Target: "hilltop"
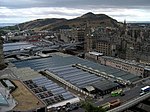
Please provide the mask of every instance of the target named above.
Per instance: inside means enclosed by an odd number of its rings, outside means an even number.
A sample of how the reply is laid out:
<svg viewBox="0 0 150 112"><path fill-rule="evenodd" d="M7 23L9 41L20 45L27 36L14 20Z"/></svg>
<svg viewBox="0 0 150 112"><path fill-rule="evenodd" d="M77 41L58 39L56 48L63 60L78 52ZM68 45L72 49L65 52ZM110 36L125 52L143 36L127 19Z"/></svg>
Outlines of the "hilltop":
<svg viewBox="0 0 150 112"><path fill-rule="evenodd" d="M67 19L69 20L62 18L53 18L39 19L31 21L30 21L13 26L13 27L18 28L18 25L21 30L31 29L38 30L50 30L67 29L72 28L87 27L87 26L90 27L100 27L98 26L107 27L117 27L121 24L114 19L104 14L95 14L91 12L90 12L88 13L87 13L79 17L71 19Z"/></svg>

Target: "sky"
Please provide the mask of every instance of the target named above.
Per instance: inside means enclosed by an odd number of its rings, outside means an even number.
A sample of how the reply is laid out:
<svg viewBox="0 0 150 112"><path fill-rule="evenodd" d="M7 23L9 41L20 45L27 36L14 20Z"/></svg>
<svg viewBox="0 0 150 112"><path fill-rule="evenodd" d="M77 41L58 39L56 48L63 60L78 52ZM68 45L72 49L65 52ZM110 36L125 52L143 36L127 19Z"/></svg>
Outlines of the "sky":
<svg viewBox="0 0 150 112"><path fill-rule="evenodd" d="M20 23L36 19L49 18L62 18L71 19L82 15L88 12L92 12L96 14L106 14L111 17L119 21L123 21L126 20L127 22L132 21L150 21L150 0L0 0L0 23Z"/></svg>

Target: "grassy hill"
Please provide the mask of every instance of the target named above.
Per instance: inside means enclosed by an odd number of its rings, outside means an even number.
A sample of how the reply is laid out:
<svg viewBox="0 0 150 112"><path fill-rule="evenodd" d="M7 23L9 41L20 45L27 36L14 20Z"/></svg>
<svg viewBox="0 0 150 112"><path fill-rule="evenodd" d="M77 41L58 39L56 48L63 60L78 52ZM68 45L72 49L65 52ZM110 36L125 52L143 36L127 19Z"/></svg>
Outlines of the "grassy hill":
<svg viewBox="0 0 150 112"><path fill-rule="evenodd" d="M57 18L53 18L39 19L31 21L30 21L23 23L10 27L9 27L10 29L17 28L18 28L18 25L21 30L33 29L36 30L56 30L70 28L88 27L86 26L91 27L100 27L98 26L107 27L117 27L121 24L114 19L104 14L95 14L91 12L88 13L87 13L79 17L72 19L66 20L68 19L59 18L61 19Z"/></svg>

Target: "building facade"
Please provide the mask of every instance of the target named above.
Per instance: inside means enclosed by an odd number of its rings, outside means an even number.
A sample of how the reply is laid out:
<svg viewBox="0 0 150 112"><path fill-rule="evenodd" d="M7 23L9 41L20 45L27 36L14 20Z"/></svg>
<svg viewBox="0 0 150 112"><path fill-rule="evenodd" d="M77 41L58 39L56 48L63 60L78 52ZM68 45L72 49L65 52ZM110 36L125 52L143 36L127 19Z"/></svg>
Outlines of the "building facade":
<svg viewBox="0 0 150 112"><path fill-rule="evenodd" d="M65 42L83 42L85 38L85 29L83 28L76 28L72 29L62 29L59 31L60 39L64 41Z"/></svg>
<svg viewBox="0 0 150 112"><path fill-rule="evenodd" d="M115 41L117 40L114 40L111 33L112 31L113 30L114 32L114 29L113 29L109 30L111 29L108 30L107 28L97 28L99 29L95 29L95 30L90 32L89 30L90 33L87 34L85 41L86 45L85 50L86 52L95 51L101 53L102 53L107 56L114 56L116 55L117 47L116 48L117 44ZM115 33L114 36L116 36Z"/></svg>
<svg viewBox="0 0 150 112"><path fill-rule="evenodd" d="M121 59L107 56L97 55L89 53L86 53L85 58L90 60L95 61L104 65L114 67L112 68L116 68L122 70L126 72L128 72L132 74L134 74L140 77L146 77L150 76L150 70L149 66L146 66L146 65L135 62L134 61L126 60Z"/></svg>
<svg viewBox="0 0 150 112"><path fill-rule="evenodd" d="M96 51L100 53L102 53L107 56L115 56L116 45L106 41L99 41L97 42L96 43Z"/></svg>
<svg viewBox="0 0 150 112"><path fill-rule="evenodd" d="M125 23L124 26L119 28L115 28L101 27L93 29L93 31L89 31L92 29L87 29L89 30L87 35L86 36L85 41L86 45L85 48L85 52L94 51L101 52L99 53L104 53L104 55L109 56L118 57L124 59L130 60L134 60L138 62L147 63L150 65L150 28L146 27L146 28L139 27L135 27L127 26Z"/></svg>

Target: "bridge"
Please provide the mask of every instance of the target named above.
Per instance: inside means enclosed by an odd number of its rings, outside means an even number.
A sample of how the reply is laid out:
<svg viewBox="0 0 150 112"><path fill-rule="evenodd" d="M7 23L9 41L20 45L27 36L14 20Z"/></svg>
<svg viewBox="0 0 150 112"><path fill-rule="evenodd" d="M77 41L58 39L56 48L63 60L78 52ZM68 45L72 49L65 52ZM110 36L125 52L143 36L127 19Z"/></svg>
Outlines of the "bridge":
<svg viewBox="0 0 150 112"><path fill-rule="evenodd" d="M10 51L4 52L4 54L5 58L10 57L17 55L30 55L30 53L35 54L36 52L48 50L59 50L61 49L59 48L64 49L72 47L83 44L83 42L76 42L72 43L68 43L61 45L54 45L47 47L42 48L44 47L37 47L37 46L30 49L21 49L23 50L18 49Z"/></svg>
<svg viewBox="0 0 150 112"><path fill-rule="evenodd" d="M137 98L130 101L120 106L115 108L108 111L106 112L121 112L131 107L132 107L137 104L141 102L150 97L150 92L146 94Z"/></svg>
<svg viewBox="0 0 150 112"><path fill-rule="evenodd" d="M6 53L4 55L5 58L12 57L18 55L26 55L24 56L29 55L29 52L25 51L27 52L23 51L25 52L21 51L14 51L16 52Z"/></svg>

